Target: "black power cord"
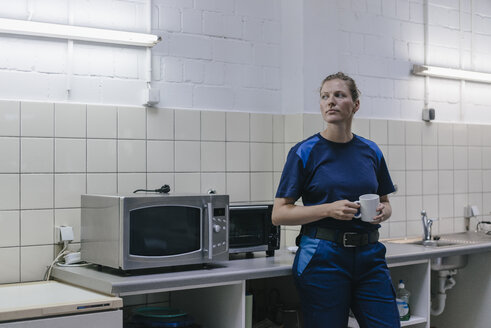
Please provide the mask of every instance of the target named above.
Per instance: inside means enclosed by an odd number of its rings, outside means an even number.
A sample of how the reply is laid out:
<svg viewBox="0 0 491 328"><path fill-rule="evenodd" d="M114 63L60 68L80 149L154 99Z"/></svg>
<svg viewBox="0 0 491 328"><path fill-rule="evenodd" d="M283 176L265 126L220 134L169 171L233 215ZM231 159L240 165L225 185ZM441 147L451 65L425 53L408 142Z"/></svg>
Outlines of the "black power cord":
<svg viewBox="0 0 491 328"><path fill-rule="evenodd" d="M152 190L142 189L138 189L133 192L133 193L142 192L149 192L164 193L166 194L170 192L170 186L166 184L157 189Z"/></svg>

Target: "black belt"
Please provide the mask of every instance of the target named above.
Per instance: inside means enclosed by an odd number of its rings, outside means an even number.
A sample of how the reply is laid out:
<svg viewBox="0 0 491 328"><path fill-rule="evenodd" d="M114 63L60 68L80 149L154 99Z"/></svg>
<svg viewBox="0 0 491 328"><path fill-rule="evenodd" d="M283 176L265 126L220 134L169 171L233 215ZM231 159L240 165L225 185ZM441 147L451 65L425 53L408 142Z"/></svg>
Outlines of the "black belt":
<svg viewBox="0 0 491 328"><path fill-rule="evenodd" d="M365 233L349 232L345 232L338 230L319 227L304 227L303 232L306 235L310 237L335 242L345 247L352 247L363 246L367 245L371 243L376 243L379 238L379 233L377 229L373 231Z"/></svg>

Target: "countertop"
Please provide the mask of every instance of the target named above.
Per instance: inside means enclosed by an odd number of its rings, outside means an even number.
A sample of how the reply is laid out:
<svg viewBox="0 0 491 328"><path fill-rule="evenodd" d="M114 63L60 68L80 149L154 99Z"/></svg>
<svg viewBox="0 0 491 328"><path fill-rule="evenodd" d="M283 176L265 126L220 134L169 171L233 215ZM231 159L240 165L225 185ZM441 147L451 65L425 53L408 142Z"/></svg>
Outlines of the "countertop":
<svg viewBox="0 0 491 328"><path fill-rule="evenodd" d="M42 281L38 282L8 284L0 286L0 322L20 319L35 318L57 315L73 314L121 308L123 303L121 298L105 295L74 286L54 281Z"/></svg>
<svg viewBox="0 0 491 328"><path fill-rule="evenodd" d="M294 254L287 250L280 250L272 257L266 257L263 252L256 253L254 258L238 257L232 260L214 263L207 266L192 266L184 268L145 272L141 271L137 274L132 274L106 268L99 270L99 266L93 265L85 267L54 267L52 274L55 279L91 289L104 293L121 296L137 294L141 294L226 284L246 280L290 275ZM477 253L491 251L491 236L481 233L467 232L441 236L441 240L456 241L456 245L437 247L426 247L419 245L409 244L412 240L387 240L383 242L387 249L386 258L389 266L407 262L426 260L434 258Z"/></svg>

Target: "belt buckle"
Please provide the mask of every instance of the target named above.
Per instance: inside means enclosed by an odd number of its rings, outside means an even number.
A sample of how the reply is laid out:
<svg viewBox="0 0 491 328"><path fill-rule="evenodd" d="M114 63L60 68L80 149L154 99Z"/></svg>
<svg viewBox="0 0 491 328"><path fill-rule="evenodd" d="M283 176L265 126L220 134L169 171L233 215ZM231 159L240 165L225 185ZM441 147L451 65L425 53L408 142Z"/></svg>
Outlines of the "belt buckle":
<svg viewBox="0 0 491 328"><path fill-rule="evenodd" d="M353 232L346 232L344 233L343 234L343 247L356 247L356 245L346 244L347 240L347 235L357 235L357 233Z"/></svg>

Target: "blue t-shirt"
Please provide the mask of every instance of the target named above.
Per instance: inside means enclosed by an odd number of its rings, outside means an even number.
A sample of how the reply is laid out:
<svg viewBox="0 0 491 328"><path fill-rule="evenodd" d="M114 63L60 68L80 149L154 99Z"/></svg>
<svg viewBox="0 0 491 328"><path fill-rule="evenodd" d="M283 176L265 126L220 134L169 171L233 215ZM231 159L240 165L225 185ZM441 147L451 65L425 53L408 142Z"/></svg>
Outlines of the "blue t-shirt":
<svg viewBox="0 0 491 328"><path fill-rule="evenodd" d="M355 135L348 143L337 143L329 141L318 133L298 143L289 151L275 198L292 198L296 200L301 197L305 206L329 203L344 199L354 201L364 194L377 194L381 196L389 194L395 190L388 171L382 152L375 143L362 137ZM346 221L327 217L318 221L310 223L309 226L316 226L347 231L368 231L377 229L381 225L375 225L356 219Z"/></svg>

